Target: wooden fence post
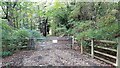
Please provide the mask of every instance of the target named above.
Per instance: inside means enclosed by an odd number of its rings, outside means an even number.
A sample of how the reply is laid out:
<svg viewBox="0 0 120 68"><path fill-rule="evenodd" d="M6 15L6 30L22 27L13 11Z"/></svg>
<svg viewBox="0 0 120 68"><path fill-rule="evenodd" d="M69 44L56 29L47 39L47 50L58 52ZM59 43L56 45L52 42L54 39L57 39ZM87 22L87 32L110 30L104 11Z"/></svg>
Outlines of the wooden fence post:
<svg viewBox="0 0 120 68"><path fill-rule="evenodd" d="M81 54L83 54L83 40L81 40Z"/></svg>
<svg viewBox="0 0 120 68"><path fill-rule="evenodd" d="M91 42L91 57L94 58L94 39L92 39Z"/></svg>
<svg viewBox="0 0 120 68"><path fill-rule="evenodd" d="M118 66L118 68L120 68L120 36L117 40L118 43L117 48L117 55L116 66Z"/></svg>
<svg viewBox="0 0 120 68"><path fill-rule="evenodd" d="M73 45L74 47L74 36L72 36L72 41L71 50Z"/></svg>

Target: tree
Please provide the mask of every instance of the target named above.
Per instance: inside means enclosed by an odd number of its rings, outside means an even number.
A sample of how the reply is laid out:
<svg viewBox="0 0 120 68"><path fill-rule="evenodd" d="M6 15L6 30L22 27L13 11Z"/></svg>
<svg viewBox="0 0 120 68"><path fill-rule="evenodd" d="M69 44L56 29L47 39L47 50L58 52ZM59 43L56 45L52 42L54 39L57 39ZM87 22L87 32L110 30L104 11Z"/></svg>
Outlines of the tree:
<svg viewBox="0 0 120 68"><path fill-rule="evenodd" d="M16 8L17 2L17 0L16 1L16 2L1 2L1 7L5 15L5 16L1 18L3 19L7 19L9 23L9 25L13 26L13 22L16 20L13 18L13 13L14 15L13 11L17 9L14 8Z"/></svg>

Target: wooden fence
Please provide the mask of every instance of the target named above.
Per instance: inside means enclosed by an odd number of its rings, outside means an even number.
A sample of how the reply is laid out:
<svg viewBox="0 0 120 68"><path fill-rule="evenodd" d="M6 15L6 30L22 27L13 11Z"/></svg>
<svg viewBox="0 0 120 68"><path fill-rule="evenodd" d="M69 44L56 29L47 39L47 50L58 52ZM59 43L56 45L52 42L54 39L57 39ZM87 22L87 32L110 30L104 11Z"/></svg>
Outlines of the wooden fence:
<svg viewBox="0 0 120 68"><path fill-rule="evenodd" d="M120 40L119 42L117 41L118 42L113 41L101 40L88 39L87 41L90 41L90 47L91 53L89 54L92 58L96 58L100 60L104 61L115 66L116 66L120 67ZM101 43L115 44L117 44L117 49L107 48L109 47L105 47L98 45L100 46L95 46L95 44L96 42ZM116 62L112 62L110 61L105 59L95 55L98 54L103 55L109 57L116 60L114 61ZM116 56L106 53L96 50L93 48L98 48L104 50L108 50L110 52L115 52ZM83 40L81 40L81 53L82 55L84 50L83 49L83 42L82 44Z"/></svg>

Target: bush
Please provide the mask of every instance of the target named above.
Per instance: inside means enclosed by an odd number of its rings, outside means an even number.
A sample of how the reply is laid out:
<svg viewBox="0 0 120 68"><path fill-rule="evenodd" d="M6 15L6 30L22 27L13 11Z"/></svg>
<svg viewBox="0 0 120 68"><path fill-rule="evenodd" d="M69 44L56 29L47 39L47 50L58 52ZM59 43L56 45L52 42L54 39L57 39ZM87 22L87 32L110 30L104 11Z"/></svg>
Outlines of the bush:
<svg viewBox="0 0 120 68"><path fill-rule="evenodd" d="M39 38L41 35L38 31L32 30L30 30L31 37L35 38Z"/></svg>
<svg viewBox="0 0 120 68"><path fill-rule="evenodd" d="M15 30L12 35L12 36L15 40L14 44L16 44L17 49L24 47L22 46L27 46L29 41L30 36L30 32L28 30L24 29L17 29L19 30Z"/></svg>
<svg viewBox="0 0 120 68"><path fill-rule="evenodd" d="M2 30L2 45L1 46L3 51L11 51L12 52L14 48L10 48L13 47L14 47L12 39L13 39L11 36L13 32L13 28L9 26L9 25L4 22L2 23L0 23L0 26Z"/></svg>
<svg viewBox="0 0 120 68"><path fill-rule="evenodd" d="M34 30L24 29L15 29L7 24L8 23L0 23L0 29L2 29L2 45L0 47L2 47L2 51L4 52L0 52L0 56L5 57L10 55L16 51L17 50L23 49L24 47L22 46L28 47L29 43L33 41L28 40L32 37L33 38L37 38L41 36L40 33Z"/></svg>
<svg viewBox="0 0 120 68"><path fill-rule="evenodd" d="M4 57L12 55L12 52L8 51L2 51L4 52L0 52L0 57Z"/></svg>
<svg viewBox="0 0 120 68"><path fill-rule="evenodd" d="M22 48L24 46L28 47L29 43L32 42L36 42L34 41L28 40L31 38L39 38L40 37L40 33L34 30L24 29L19 29L15 31L14 30L13 36L15 40L16 38L16 43L14 43L18 45L16 46Z"/></svg>
<svg viewBox="0 0 120 68"><path fill-rule="evenodd" d="M13 28L8 25L5 23L0 23L0 24L2 31L2 39L5 39L6 40L10 38Z"/></svg>
<svg viewBox="0 0 120 68"><path fill-rule="evenodd" d="M60 28L56 28L56 34L57 36L64 35L65 35L67 30L66 27L58 27Z"/></svg>
<svg viewBox="0 0 120 68"><path fill-rule="evenodd" d="M28 30L24 29L17 29L19 30L15 30L13 34L13 36L17 39L21 39L19 40L24 39L28 39L30 36L30 32Z"/></svg>

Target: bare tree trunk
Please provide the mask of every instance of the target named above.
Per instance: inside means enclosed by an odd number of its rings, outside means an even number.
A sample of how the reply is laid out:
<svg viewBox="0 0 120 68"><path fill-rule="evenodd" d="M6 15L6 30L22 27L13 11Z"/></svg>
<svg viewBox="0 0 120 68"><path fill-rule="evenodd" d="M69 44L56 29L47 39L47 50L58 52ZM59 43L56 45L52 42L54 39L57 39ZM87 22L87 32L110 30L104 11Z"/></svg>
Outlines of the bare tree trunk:
<svg viewBox="0 0 120 68"><path fill-rule="evenodd" d="M32 24L32 19L30 19L31 21L31 31L33 29Z"/></svg>

